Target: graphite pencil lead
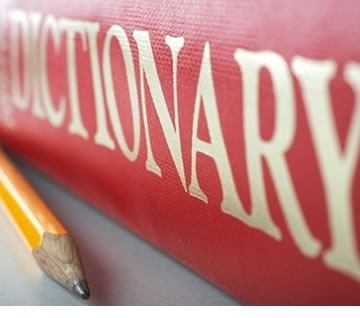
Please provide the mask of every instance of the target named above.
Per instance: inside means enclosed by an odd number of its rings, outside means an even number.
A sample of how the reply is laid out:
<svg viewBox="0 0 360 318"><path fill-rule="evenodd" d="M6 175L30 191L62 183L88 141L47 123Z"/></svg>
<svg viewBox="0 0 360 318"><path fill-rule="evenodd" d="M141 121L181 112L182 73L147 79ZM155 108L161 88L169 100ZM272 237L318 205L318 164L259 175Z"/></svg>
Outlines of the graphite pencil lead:
<svg viewBox="0 0 360 318"><path fill-rule="evenodd" d="M86 280L78 279L77 280L73 282L73 292L79 296L83 299L87 300L90 296L90 291Z"/></svg>

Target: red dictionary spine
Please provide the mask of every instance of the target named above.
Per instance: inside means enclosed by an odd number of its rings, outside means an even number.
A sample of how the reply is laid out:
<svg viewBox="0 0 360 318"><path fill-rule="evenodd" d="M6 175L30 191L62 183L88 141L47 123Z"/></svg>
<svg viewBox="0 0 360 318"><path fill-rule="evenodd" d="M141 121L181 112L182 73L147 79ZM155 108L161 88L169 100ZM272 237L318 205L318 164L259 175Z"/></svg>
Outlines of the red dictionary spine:
<svg viewBox="0 0 360 318"><path fill-rule="evenodd" d="M153 1L11 1L1 2L1 87L0 138L3 143L110 216L244 302L254 304L344 304L360 303L360 167L359 163L360 135L360 37L359 1L196 1L163 2Z"/></svg>

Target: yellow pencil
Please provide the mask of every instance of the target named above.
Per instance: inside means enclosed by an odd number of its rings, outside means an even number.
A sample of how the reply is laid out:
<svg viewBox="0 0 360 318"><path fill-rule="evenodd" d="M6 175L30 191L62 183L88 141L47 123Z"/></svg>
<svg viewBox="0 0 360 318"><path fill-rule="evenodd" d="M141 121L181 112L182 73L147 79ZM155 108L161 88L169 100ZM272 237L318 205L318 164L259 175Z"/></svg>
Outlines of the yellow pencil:
<svg viewBox="0 0 360 318"><path fill-rule="evenodd" d="M89 290L82 267L78 250L71 238L64 227L56 218L26 180L18 171L8 158L4 152L0 148L0 203L5 211L9 214L24 238L36 261L46 274L65 287L82 298L87 299L90 295Z"/></svg>

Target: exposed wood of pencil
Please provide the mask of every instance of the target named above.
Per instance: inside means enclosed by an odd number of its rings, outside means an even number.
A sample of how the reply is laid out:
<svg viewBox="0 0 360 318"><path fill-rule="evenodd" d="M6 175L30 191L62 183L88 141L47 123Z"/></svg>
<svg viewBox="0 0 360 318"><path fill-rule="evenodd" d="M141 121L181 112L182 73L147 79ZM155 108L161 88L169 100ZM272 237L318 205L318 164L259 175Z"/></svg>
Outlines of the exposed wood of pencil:
<svg viewBox="0 0 360 318"><path fill-rule="evenodd" d="M74 285L77 280L85 280L78 250L68 234L63 234L59 235L57 234L45 233L39 247L33 250L33 255L39 265L47 274L73 292Z"/></svg>
<svg viewBox="0 0 360 318"><path fill-rule="evenodd" d="M14 222L30 248L34 257L44 272L56 281L81 297L85 299L89 297L89 291L82 268L78 249L63 226L50 211L50 210L7 157L5 153L0 148L0 202L5 210Z"/></svg>

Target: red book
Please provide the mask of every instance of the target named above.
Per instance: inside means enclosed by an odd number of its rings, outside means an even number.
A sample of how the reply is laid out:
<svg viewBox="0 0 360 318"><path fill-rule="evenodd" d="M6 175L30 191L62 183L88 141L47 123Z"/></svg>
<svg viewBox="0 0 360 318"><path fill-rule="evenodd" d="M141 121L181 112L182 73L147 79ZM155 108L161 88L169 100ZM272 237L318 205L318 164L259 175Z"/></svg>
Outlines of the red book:
<svg viewBox="0 0 360 318"><path fill-rule="evenodd" d="M18 1L1 2L1 94L0 139L5 145L113 218L242 301L251 304L360 304L360 25L358 1L184 1Z"/></svg>

